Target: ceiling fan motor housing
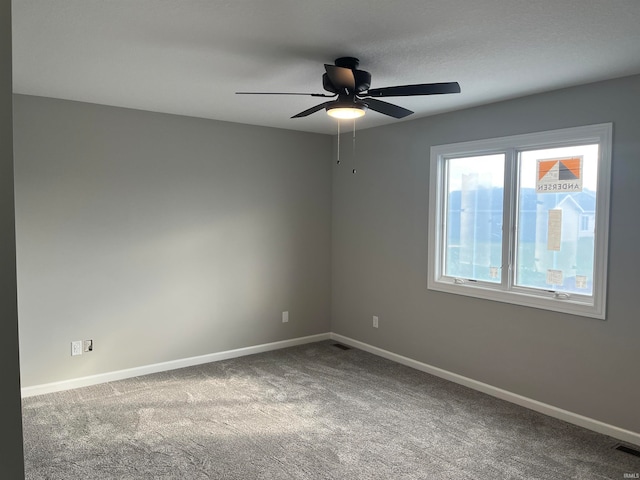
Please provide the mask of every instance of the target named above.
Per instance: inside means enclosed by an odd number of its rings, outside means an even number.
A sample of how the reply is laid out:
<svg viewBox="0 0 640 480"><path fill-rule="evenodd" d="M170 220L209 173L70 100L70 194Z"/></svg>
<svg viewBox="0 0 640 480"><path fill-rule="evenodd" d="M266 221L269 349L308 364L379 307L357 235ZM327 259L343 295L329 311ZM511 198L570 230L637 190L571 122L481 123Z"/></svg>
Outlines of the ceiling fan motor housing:
<svg viewBox="0 0 640 480"><path fill-rule="evenodd" d="M360 70L353 70L354 75L355 79L355 88L353 93L360 93L366 91L370 88L371 78L371 74L368 72ZM342 90L335 87L331 82L326 73L323 73L322 78L323 88L327 91L334 93L342 93Z"/></svg>
<svg viewBox="0 0 640 480"><path fill-rule="evenodd" d="M352 92L350 91L351 94L355 94L367 91L370 87L371 81L371 73L362 70L358 70L359 60L354 57L341 57L335 60L335 66L352 70L355 82L355 87ZM331 81L325 72L322 77L323 89L332 93L344 93L344 87L340 86L335 86Z"/></svg>

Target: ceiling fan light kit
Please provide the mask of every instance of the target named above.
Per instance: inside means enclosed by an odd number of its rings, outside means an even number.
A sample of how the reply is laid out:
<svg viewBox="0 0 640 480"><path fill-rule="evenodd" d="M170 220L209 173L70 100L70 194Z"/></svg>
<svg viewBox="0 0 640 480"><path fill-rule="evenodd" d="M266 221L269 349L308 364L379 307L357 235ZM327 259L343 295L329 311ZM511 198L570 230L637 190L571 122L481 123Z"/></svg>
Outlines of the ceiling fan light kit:
<svg viewBox="0 0 640 480"><path fill-rule="evenodd" d="M332 117L340 120L349 119L355 119L364 116L367 109L367 105L363 103L355 103L357 104L346 105L342 105L338 104L330 106L325 107L328 115Z"/></svg>
<svg viewBox="0 0 640 480"><path fill-rule="evenodd" d="M337 98L312 107L290 118L302 118L325 108L329 116L340 119L354 119L364 116L367 109L398 119L411 115L412 111L399 106L377 99L381 97L416 96L443 94L460 93L460 85L456 82L418 84L370 89L371 79L371 73L358 69L359 61L356 57L341 57L335 60L334 65L324 64L325 72L322 77L323 88L334 95L275 92L270 93L276 95L305 95L319 97ZM240 94L269 94L269 92L236 92Z"/></svg>

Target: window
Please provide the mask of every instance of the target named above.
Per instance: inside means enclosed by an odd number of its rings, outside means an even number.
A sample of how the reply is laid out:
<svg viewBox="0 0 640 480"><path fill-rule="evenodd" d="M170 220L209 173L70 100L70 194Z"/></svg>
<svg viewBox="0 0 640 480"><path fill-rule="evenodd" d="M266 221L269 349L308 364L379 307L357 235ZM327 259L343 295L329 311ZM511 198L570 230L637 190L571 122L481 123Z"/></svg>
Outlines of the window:
<svg viewBox="0 0 640 480"><path fill-rule="evenodd" d="M604 319L605 311L612 124L601 124L553 131L431 147L429 230L429 265L428 288L436 290Z"/></svg>
<svg viewBox="0 0 640 480"><path fill-rule="evenodd" d="M588 215L583 215L582 214L580 222L581 220L580 230L583 232L588 232L590 229L590 216Z"/></svg>

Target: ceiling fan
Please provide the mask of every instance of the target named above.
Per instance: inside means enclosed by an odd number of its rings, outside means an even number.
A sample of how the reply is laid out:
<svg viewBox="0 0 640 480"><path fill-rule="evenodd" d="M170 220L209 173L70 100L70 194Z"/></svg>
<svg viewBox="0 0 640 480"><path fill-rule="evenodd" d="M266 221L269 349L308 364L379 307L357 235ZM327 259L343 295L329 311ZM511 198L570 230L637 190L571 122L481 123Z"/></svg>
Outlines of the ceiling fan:
<svg viewBox="0 0 640 480"><path fill-rule="evenodd" d="M352 57L341 57L336 59L334 65L324 64L325 72L322 76L322 82L323 88L332 94L312 93L265 92L235 92L239 94L289 95L299 95L334 98L334 100L327 101L296 114L292 118L298 118L305 117L323 109L331 116L340 119L351 119L363 116L368 109L399 119L415 113L410 110L378 99L382 97L419 96L441 94L460 93L461 89L457 82L436 83L405 85L371 89L371 73L358 69L359 59Z"/></svg>

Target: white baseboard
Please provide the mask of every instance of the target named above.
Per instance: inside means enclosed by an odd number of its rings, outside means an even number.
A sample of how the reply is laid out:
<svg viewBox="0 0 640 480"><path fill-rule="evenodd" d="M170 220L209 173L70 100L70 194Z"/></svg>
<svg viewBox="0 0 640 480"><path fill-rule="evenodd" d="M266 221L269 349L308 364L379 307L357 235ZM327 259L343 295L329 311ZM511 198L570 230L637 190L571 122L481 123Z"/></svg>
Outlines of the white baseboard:
<svg viewBox="0 0 640 480"><path fill-rule="evenodd" d="M329 333L314 335L237 349L181 359L160 363L100 374L22 388L21 393L23 398L99 384L144 375L177 369L259 353L305 344L327 340L331 337Z"/></svg>
<svg viewBox="0 0 640 480"><path fill-rule="evenodd" d="M387 359L433 375L493 396L581 427L636 445L640 445L640 433L627 430L550 405L513 393L485 383L408 358L335 333L330 333L331 339Z"/></svg>

